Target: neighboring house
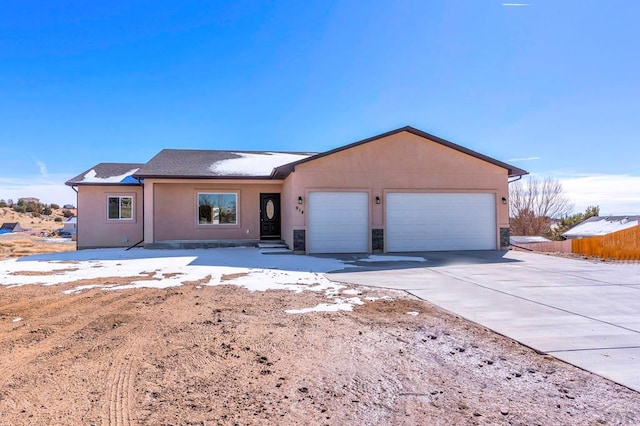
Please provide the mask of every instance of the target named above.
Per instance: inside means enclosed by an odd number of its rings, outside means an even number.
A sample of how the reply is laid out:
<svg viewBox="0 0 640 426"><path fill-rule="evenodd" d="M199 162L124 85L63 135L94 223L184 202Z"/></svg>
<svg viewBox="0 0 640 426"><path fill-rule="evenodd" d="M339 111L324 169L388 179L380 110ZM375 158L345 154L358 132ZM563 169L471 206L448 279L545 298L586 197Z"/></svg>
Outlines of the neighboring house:
<svg viewBox="0 0 640 426"><path fill-rule="evenodd" d="M144 242L145 247L206 246L227 242L248 244L267 239L282 239L294 251L307 253L394 252L449 250L493 250L509 246L508 178L526 175L525 171L411 127L405 127L322 153L189 150L164 149L145 164L102 163L66 182L78 191L78 248L124 246Z"/></svg>
<svg viewBox="0 0 640 426"><path fill-rule="evenodd" d="M544 243L552 241L542 236L510 236L510 241L511 245L525 244L536 243Z"/></svg>
<svg viewBox="0 0 640 426"><path fill-rule="evenodd" d="M33 197L27 197L25 198L19 198L18 201L23 203L24 204L32 203L39 204L40 202L41 201L37 198Z"/></svg>
<svg viewBox="0 0 640 426"><path fill-rule="evenodd" d="M76 235L77 223L77 217L71 217L65 221L63 225L62 232L72 235Z"/></svg>
<svg viewBox="0 0 640 426"><path fill-rule="evenodd" d="M0 227L0 234L16 232L22 232L27 230L21 227L19 223L12 223L6 222L8 223L3 223Z"/></svg>
<svg viewBox="0 0 640 426"><path fill-rule="evenodd" d="M638 226L639 222L640 216L610 216L606 217L592 217L584 221L562 234L566 239L579 239L597 236L601 236L633 227Z"/></svg>

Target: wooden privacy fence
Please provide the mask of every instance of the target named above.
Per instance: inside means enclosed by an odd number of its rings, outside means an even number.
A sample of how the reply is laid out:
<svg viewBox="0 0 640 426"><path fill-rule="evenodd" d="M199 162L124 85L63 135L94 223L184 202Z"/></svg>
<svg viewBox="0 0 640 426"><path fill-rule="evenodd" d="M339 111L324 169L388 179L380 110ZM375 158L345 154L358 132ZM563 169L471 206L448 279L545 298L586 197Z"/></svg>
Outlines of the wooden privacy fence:
<svg viewBox="0 0 640 426"><path fill-rule="evenodd" d="M593 237L575 240L571 240L572 246L572 252L582 254L586 256L595 256L607 259L626 260L640 260L640 226L636 226L631 228L603 236Z"/></svg>

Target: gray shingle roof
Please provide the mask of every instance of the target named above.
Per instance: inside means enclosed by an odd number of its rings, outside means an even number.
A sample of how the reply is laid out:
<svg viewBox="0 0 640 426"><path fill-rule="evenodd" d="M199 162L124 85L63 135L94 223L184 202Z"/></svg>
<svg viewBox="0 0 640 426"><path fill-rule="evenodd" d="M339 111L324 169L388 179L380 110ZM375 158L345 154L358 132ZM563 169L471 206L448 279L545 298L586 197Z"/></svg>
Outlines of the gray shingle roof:
<svg viewBox="0 0 640 426"><path fill-rule="evenodd" d="M526 171L408 126L398 129L328 151L322 153L296 152L205 150L163 149L146 164L130 163L102 163L65 183L70 186L88 184L94 185L137 184L136 178L181 178L186 179L207 178L230 179L284 179L294 170L296 165L332 154L405 131L420 136L458 151L506 169L509 177L525 175Z"/></svg>
<svg viewBox="0 0 640 426"><path fill-rule="evenodd" d="M312 153L288 152L242 151L164 149L136 172L134 176L142 178L240 178L265 179L269 178L274 168L285 164L303 159L315 154Z"/></svg>
<svg viewBox="0 0 640 426"><path fill-rule="evenodd" d="M72 186L83 185L107 185L130 184L139 184L132 176L144 164L136 163L100 163L92 168L67 181L66 185Z"/></svg>

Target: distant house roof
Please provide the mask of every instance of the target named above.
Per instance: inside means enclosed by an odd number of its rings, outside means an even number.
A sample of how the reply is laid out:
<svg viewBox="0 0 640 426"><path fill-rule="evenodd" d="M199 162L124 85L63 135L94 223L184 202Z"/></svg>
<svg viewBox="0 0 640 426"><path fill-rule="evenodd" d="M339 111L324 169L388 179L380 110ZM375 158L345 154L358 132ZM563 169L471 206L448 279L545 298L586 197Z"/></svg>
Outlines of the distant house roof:
<svg viewBox="0 0 640 426"><path fill-rule="evenodd" d="M133 176L143 178L264 178L269 178L276 167L310 157L314 153L259 151L237 151L164 149L138 170Z"/></svg>
<svg viewBox="0 0 640 426"><path fill-rule="evenodd" d="M83 185L100 185L129 184L140 184L137 180L133 178L133 174L139 170L144 165L137 163L100 163L94 167L75 177L66 182L66 185L72 186Z"/></svg>
<svg viewBox="0 0 640 426"><path fill-rule="evenodd" d="M533 243L550 242L551 240L541 236L510 236L510 244L522 244Z"/></svg>
<svg viewBox="0 0 640 426"><path fill-rule="evenodd" d="M40 200L38 198L34 197L21 197L23 198L19 198L18 201L21 201L25 203L33 202L35 203L39 203Z"/></svg>
<svg viewBox="0 0 640 426"><path fill-rule="evenodd" d="M588 237L605 235L633 227L638 225L640 216L611 216L607 217L592 217L575 226L563 234L563 236L569 239L585 238Z"/></svg>
<svg viewBox="0 0 640 426"><path fill-rule="evenodd" d="M15 222L7 222L2 224L2 226L0 226L0 230L2 231L9 232L14 232L22 231L22 229L19 223Z"/></svg>
<svg viewBox="0 0 640 426"><path fill-rule="evenodd" d="M283 178L295 170L295 166L309 161L336 153L345 150L402 132L407 132L430 140L434 142L463 153L501 167L507 169L509 177L515 177L529 174L526 171L474 151L446 140L414 128L410 126L406 126L401 128L375 136L331 150L287 164L281 166L274 170L274 177Z"/></svg>

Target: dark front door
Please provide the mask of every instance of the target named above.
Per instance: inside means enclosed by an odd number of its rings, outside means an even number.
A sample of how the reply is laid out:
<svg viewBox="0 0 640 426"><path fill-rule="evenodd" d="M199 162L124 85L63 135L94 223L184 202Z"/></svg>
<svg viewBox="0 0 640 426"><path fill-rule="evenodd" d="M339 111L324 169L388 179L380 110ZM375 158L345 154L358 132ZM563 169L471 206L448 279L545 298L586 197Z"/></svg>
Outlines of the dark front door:
<svg viewBox="0 0 640 426"><path fill-rule="evenodd" d="M260 193L260 211L261 231L260 235L261 239L281 239L280 207L280 193Z"/></svg>

